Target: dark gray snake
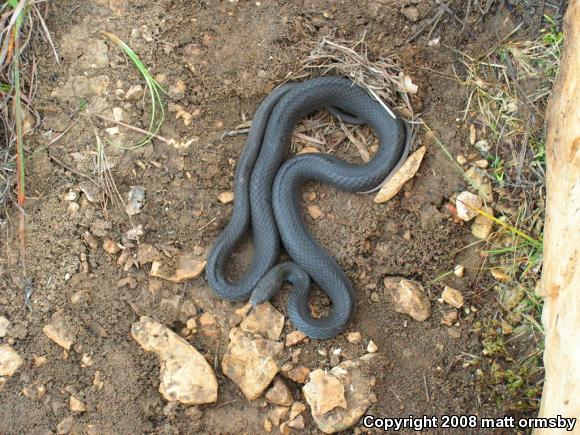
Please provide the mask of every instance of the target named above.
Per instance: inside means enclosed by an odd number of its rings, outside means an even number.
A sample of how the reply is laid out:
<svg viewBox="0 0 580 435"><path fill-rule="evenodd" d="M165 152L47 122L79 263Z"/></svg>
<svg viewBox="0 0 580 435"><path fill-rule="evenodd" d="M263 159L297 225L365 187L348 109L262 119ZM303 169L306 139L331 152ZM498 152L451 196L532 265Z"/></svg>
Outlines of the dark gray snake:
<svg viewBox="0 0 580 435"><path fill-rule="evenodd" d="M369 191L382 183L408 153L410 142L404 123L367 92L347 79L335 77L325 77L284 85L273 91L262 103L255 114L245 146L237 166L234 183L234 202L231 220L217 239L208 256L206 274L209 284L220 297L232 301L249 300L254 306L272 297L286 280L294 286L288 300L288 316L296 328L313 338L330 338L342 332L351 320L355 309L355 299L352 284L336 261L311 237L303 219L300 206L301 186L310 180L329 184L349 192ZM300 119L316 110L325 107L346 122L370 124L379 138L379 148L372 159L364 165L350 164L332 155L312 153L299 155L287 159L293 128ZM248 271L235 283L226 278L225 270L228 260L241 238L249 229L251 221L254 252ZM333 304L327 317L316 318L311 315L309 301L311 279L327 294ZM292 261L276 265L280 249L280 239Z"/></svg>

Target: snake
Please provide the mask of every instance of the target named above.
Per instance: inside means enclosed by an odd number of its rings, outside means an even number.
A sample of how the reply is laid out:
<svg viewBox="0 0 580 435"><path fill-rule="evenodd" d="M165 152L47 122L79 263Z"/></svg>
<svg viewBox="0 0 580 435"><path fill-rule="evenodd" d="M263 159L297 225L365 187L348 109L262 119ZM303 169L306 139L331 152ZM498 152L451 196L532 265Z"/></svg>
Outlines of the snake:
<svg viewBox="0 0 580 435"><path fill-rule="evenodd" d="M261 103L254 115L243 150L237 164L234 179L234 199L231 218L214 243L207 256L206 277L208 283L219 297L231 301L248 301L254 307L270 299L288 282L292 287L288 300L288 316L295 327L307 336L314 339L327 339L342 333L352 320L356 306L353 285L344 271L333 257L310 234L300 206L302 186L308 181L328 184L344 191L361 193L374 190L393 174L406 158L411 143L408 125L377 97L348 79L340 77L318 77L299 82L286 83L273 90ZM306 153L289 156L292 133L299 120L320 109L325 109L346 123L370 125L378 139L379 146L372 158L364 164L349 163L335 156L323 153ZM252 260L243 275L234 281L228 278L226 268L237 246L250 229L253 246ZM325 293L331 302L329 313L323 317L315 317L311 312L309 302L313 282ZM291 260L276 265L282 245Z"/></svg>

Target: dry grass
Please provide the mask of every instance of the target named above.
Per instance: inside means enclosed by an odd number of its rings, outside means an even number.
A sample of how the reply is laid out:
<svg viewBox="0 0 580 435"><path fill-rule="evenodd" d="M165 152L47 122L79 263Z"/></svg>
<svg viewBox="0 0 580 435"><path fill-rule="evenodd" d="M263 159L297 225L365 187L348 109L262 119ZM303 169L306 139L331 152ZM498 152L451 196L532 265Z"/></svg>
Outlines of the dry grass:
<svg viewBox="0 0 580 435"><path fill-rule="evenodd" d="M545 27L537 39L505 42L478 59L459 52L464 69L455 75L467 87L469 95L464 113L464 119L476 133L478 139L487 141L489 148L481 153L488 161L496 199L493 206L499 217L493 218L498 229L486 242L481 252L485 259L481 269L492 272L493 282L489 290L496 297L498 304L496 319L483 322L476 328L483 336L484 356L483 365L489 369L480 372L480 379L491 396L505 409L534 413L538 406L543 376L541 357L543 345L543 330L541 322L542 302L536 291L541 272L543 249L543 227L545 212L545 108L559 68L562 44L562 34L553 20L545 16Z"/></svg>
<svg viewBox="0 0 580 435"><path fill-rule="evenodd" d="M46 40L52 49L58 62L58 56L55 50L44 19L49 4L40 0L7 0L0 7L0 127L3 140L0 144L0 205L4 205L9 198L13 200L12 187L16 178L16 204L19 210L19 235L20 265L22 284L27 301L32 291L32 285L26 273L25 248L25 201L26 197L25 180L25 148L24 138L38 123L39 117L32 104L36 86L35 80L36 58L27 50L31 43L42 37Z"/></svg>
<svg viewBox="0 0 580 435"><path fill-rule="evenodd" d="M412 122L416 119L411 103L411 97L417 90L410 77L405 71L397 56L391 55L373 59L369 58L368 48L363 38L358 41L349 41L326 35L319 40L299 46L304 55L300 70L289 75L287 79L296 81L319 76L341 76L349 79L365 89L391 112L391 108L395 109L402 117ZM368 161L372 155L376 146L376 139L369 127L346 124L325 112L320 112L306 118L299 123L293 136L292 151L297 151L304 147L311 147L323 152L332 153L343 145L348 149L352 143L363 162Z"/></svg>
<svg viewBox="0 0 580 435"><path fill-rule="evenodd" d="M406 73L397 56L391 55L372 60L368 57L368 49L364 38L356 42L348 41L333 37L327 36L314 43L303 47L307 53L303 61L302 70L288 77L293 80L300 80L307 77L331 75L344 76L370 92L374 96L399 111L402 116L410 120L414 118L414 114L409 96L418 90Z"/></svg>

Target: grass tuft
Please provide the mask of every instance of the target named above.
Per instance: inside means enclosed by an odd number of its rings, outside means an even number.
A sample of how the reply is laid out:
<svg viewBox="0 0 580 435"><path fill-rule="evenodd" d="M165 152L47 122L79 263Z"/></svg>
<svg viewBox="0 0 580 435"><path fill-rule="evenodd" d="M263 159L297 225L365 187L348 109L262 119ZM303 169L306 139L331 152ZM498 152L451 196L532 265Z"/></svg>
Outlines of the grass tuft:
<svg viewBox="0 0 580 435"><path fill-rule="evenodd" d="M115 144L122 149L134 149L142 147L150 142L157 134L163 123L165 116L165 111L161 95L166 92L154 78L135 52L123 41L116 36L108 32L103 31L102 34L120 48L131 61L137 69L145 81L145 88L150 100L150 119L148 127L143 137L138 141L129 145Z"/></svg>

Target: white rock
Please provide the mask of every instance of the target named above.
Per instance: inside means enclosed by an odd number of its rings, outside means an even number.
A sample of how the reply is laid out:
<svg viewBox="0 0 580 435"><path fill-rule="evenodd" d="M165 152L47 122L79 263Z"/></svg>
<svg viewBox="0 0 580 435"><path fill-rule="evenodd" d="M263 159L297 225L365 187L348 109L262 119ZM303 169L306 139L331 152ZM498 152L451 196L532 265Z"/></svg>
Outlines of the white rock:
<svg viewBox="0 0 580 435"><path fill-rule="evenodd" d="M133 324L131 331L133 338L142 346L144 350L154 352L160 361L160 382L159 391L167 401L176 401L186 404L196 404L211 403L217 401L217 380L214 372L204 357L191 345L185 340L161 324L148 317L142 316L139 322Z"/></svg>
<svg viewBox="0 0 580 435"><path fill-rule="evenodd" d="M489 142L486 140L480 140L474 144L474 147L481 153L485 155L486 154L491 150L491 146Z"/></svg>
<svg viewBox="0 0 580 435"><path fill-rule="evenodd" d="M485 240L489 237L492 231L493 227L493 221L487 217L481 214L479 214L475 219L472 225L471 229L472 233L476 238ZM494 214L493 209L488 206L484 208L484 212L492 217Z"/></svg>
<svg viewBox="0 0 580 435"><path fill-rule="evenodd" d="M8 332L9 324L10 326L10 321L6 318L2 316L0 316L0 338L2 338L6 336Z"/></svg>
<svg viewBox="0 0 580 435"><path fill-rule="evenodd" d="M338 407L346 409L347 405L345 397L344 385L334 376L321 369L317 369L310 373L310 380L302 389L304 395L311 408L313 416L320 416Z"/></svg>
<svg viewBox="0 0 580 435"><path fill-rule="evenodd" d="M456 265L454 268L454 275L460 278L464 276L465 270L465 266L461 265Z"/></svg>
<svg viewBox="0 0 580 435"><path fill-rule="evenodd" d="M79 399L73 395L71 395L69 399L69 407L71 411L81 413L86 411L86 407L84 403Z"/></svg>
<svg viewBox="0 0 580 435"><path fill-rule="evenodd" d="M472 165L464 174L471 186L484 200L489 202L493 200L493 193L492 188L491 181L487 173L483 170Z"/></svg>
<svg viewBox="0 0 580 435"><path fill-rule="evenodd" d="M113 119L118 122L123 121L124 118L123 113L123 109L120 107L114 107L112 110L113 115Z"/></svg>
<svg viewBox="0 0 580 435"><path fill-rule="evenodd" d="M370 353L376 353L378 349L378 347L373 340L370 340L367 347L367 352Z"/></svg>
<svg viewBox="0 0 580 435"><path fill-rule="evenodd" d="M384 280L385 289L390 290L392 294L395 310L397 312L408 315L418 321L426 321L431 315L431 303L420 282L394 277L386 277Z"/></svg>
<svg viewBox="0 0 580 435"><path fill-rule="evenodd" d="M272 381L280 369L279 360L284 347L283 343L261 338L250 337L238 328L232 328L229 335L230 342L227 351L222 360L222 370L225 375L237 384L249 400L253 400L259 397Z"/></svg>
<svg viewBox="0 0 580 435"><path fill-rule="evenodd" d="M225 192L220 192L218 195L218 201L223 204L229 204L233 202L234 200L234 193L230 191L223 191Z"/></svg>
<svg viewBox="0 0 580 435"><path fill-rule="evenodd" d="M131 86L127 91L125 95L125 99L130 101L134 101L138 100L142 98L144 94L144 90L142 86L138 84L137 85Z"/></svg>
<svg viewBox="0 0 580 435"><path fill-rule="evenodd" d="M47 337L68 351L74 342L74 336L69 327L65 314L63 310L59 310L52 315L52 319L50 324L44 326L43 331Z"/></svg>
<svg viewBox="0 0 580 435"><path fill-rule="evenodd" d="M140 213L143 203L145 196L145 190L143 186L138 185L136 186L132 186L128 194L128 200L125 211L130 216L136 215L136 214Z"/></svg>
<svg viewBox="0 0 580 435"><path fill-rule="evenodd" d="M24 363L24 359L20 356L14 348L8 344L0 345L0 377L9 377L16 373Z"/></svg>
<svg viewBox="0 0 580 435"><path fill-rule="evenodd" d="M483 204L482 200L479 196L467 191L462 191L457 197L456 201L456 205L457 213L458 217L464 221L469 221L478 215L478 210L481 210Z"/></svg>
<svg viewBox="0 0 580 435"><path fill-rule="evenodd" d="M253 309L249 314L241 323L240 327L242 331L254 334L258 334L265 338L273 340L279 340L284 324L284 316L278 311L268 302L264 302Z"/></svg>
<svg viewBox="0 0 580 435"><path fill-rule="evenodd" d="M318 385L316 394L306 393L310 388L308 384L303 387L303 391L312 411L312 416L319 429L328 434L342 431L356 424L365 413L376 397L372 391L372 377L369 373L371 369L365 362L370 358L375 358L372 354L355 361L345 361L335 367L327 374L320 374L322 380L329 380L333 383L337 382L343 386L343 394L340 394L340 388L336 388L327 394L335 394L339 397L323 409L319 407L321 401L332 400L331 397L319 395L325 390ZM325 412L319 412L330 407L333 407Z"/></svg>
<svg viewBox="0 0 580 435"><path fill-rule="evenodd" d="M461 291L460 291L446 285L443 292L441 296L444 301L450 305L456 308L461 308L464 303L464 297Z"/></svg>

